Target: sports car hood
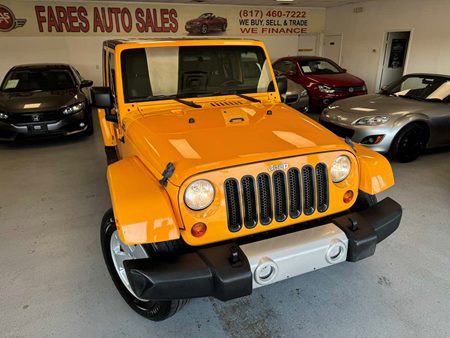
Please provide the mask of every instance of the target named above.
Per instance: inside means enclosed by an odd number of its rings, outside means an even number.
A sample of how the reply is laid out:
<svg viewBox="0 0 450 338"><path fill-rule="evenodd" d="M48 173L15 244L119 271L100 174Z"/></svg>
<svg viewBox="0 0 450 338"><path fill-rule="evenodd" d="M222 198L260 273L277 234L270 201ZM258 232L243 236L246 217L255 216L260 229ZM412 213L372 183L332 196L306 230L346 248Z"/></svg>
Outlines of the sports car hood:
<svg viewBox="0 0 450 338"><path fill-rule="evenodd" d="M405 115L410 113L427 112L435 105L440 105L441 103L426 102L410 99L383 95L373 94L371 95L367 95L357 96L337 101L334 105L336 108L329 111L330 113L335 112L340 114L344 114L349 124L358 118L365 116L388 115Z"/></svg>
<svg viewBox="0 0 450 338"><path fill-rule="evenodd" d="M238 165L304 154L338 150L352 150L345 142L311 119L283 104L255 104L230 107L177 110L146 114L145 109L140 108L143 116L131 122L127 128L126 142L132 142L142 161L156 173L161 174L170 161L175 165L175 171L169 182L179 186L188 177L201 172Z"/></svg>
<svg viewBox="0 0 450 338"><path fill-rule="evenodd" d="M18 92L0 92L0 109L8 112L19 113L25 113L30 111L31 108L33 112L55 110L63 107L83 100L82 99L81 95L77 89L68 89L70 90L46 91Z"/></svg>
<svg viewBox="0 0 450 338"><path fill-rule="evenodd" d="M335 87L361 86L364 85L364 81L361 79L348 73L339 73L337 74L330 74L310 75L306 75L307 79L318 84L322 84Z"/></svg>
<svg viewBox="0 0 450 338"><path fill-rule="evenodd" d="M187 21L186 24L190 24L191 25L195 24L199 24L203 22L203 20L201 19L194 19Z"/></svg>

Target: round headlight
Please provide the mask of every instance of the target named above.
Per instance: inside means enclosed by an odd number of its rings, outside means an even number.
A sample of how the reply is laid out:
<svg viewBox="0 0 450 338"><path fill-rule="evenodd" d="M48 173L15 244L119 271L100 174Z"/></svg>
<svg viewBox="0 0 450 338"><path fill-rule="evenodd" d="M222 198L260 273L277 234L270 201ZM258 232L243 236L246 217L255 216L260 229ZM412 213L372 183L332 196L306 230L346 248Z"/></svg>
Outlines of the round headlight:
<svg viewBox="0 0 450 338"><path fill-rule="evenodd" d="M340 182L347 178L351 170L351 163L350 159L346 156L345 155L341 155L335 159L331 167L331 174L332 180L335 184L336 183Z"/></svg>
<svg viewBox="0 0 450 338"><path fill-rule="evenodd" d="M209 181L205 180L198 180L191 183L187 188L184 194L184 199L185 203L190 209L195 210L202 210L208 207L214 200L215 192L213 185Z"/></svg>

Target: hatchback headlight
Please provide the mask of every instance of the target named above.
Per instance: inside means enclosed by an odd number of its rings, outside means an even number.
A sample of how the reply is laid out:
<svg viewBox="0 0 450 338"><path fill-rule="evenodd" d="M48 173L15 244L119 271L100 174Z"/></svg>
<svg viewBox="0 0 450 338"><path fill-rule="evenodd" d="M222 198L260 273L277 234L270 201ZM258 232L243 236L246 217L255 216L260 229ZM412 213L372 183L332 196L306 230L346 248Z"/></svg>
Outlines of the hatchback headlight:
<svg viewBox="0 0 450 338"><path fill-rule="evenodd" d="M364 117L359 119L353 124L358 125L377 126L383 124L389 121L390 117L388 116L371 116L367 117Z"/></svg>
<svg viewBox="0 0 450 338"><path fill-rule="evenodd" d="M76 113L84 109L85 107L85 103L83 102L81 102L79 103L68 107L63 110L63 114L67 115L71 114Z"/></svg>
<svg viewBox="0 0 450 338"><path fill-rule="evenodd" d="M347 156L343 155L336 157L331 167L331 176L332 180L334 183L338 183L342 181L347 178L350 173L351 169L351 161Z"/></svg>
<svg viewBox="0 0 450 338"><path fill-rule="evenodd" d="M189 185L186 190L184 194L184 199L185 203L190 209L195 210L202 210L208 207L213 202L215 195L215 191L213 185L207 180L196 180Z"/></svg>
<svg viewBox="0 0 450 338"><path fill-rule="evenodd" d="M324 93L331 94L335 92L335 89L329 86L323 85L319 85L317 86L320 92Z"/></svg>

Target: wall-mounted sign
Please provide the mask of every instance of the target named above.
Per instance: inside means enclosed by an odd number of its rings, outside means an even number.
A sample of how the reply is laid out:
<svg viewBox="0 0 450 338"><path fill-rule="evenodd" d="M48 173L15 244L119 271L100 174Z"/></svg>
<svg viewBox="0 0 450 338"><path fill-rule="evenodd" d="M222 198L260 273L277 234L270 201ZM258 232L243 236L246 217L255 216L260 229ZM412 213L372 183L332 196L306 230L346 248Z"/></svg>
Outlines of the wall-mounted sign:
<svg viewBox="0 0 450 338"><path fill-rule="evenodd" d="M273 7L247 7L216 5L153 4L108 2L66 2L14 1L0 0L0 34L25 36L48 35L104 35L108 34L116 36L198 36L241 36L264 35L295 35L308 33L323 32L325 24L325 10L320 8L298 8L280 9ZM14 19L19 17L24 19Z"/></svg>
<svg viewBox="0 0 450 338"><path fill-rule="evenodd" d="M16 28L22 27L26 24L26 19L17 19L14 14L14 13L11 9L4 5L0 5L0 32L8 32Z"/></svg>

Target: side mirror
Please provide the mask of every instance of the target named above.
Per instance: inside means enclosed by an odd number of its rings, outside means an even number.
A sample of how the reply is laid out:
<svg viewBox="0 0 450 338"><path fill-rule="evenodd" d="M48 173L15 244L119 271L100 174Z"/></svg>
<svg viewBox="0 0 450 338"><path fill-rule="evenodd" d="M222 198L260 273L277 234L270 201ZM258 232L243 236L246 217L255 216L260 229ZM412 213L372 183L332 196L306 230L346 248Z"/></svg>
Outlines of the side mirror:
<svg viewBox="0 0 450 338"><path fill-rule="evenodd" d="M279 76L277 77L276 78L277 84L279 91L280 95L285 94L287 91L287 78L284 76Z"/></svg>
<svg viewBox="0 0 450 338"><path fill-rule="evenodd" d="M80 84L80 88L83 88L92 87L93 83L93 81L89 80L83 80Z"/></svg>
<svg viewBox="0 0 450 338"><path fill-rule="evenodd" d="M344 73L347 73L347 69L344 68L342 69Z"/></svg>
<svg viewBox="0 0 450 338"><path fill-rule="evenodd" d="M113 108L113 98L110 89L107 87L92 87L91 92L92 102L94 107L104 109L105 111L105 120L112 122L118 122L117 115L111 113L111 109Z"/></svg>

